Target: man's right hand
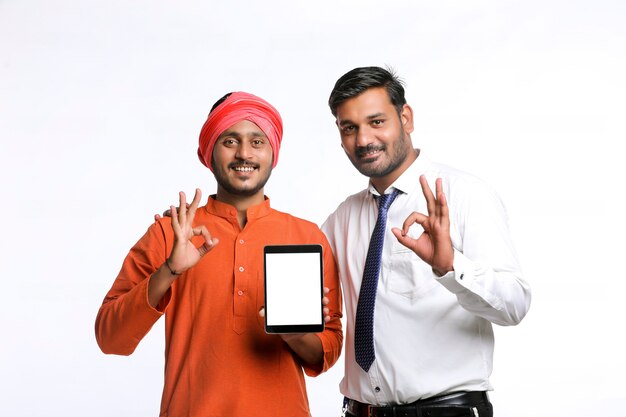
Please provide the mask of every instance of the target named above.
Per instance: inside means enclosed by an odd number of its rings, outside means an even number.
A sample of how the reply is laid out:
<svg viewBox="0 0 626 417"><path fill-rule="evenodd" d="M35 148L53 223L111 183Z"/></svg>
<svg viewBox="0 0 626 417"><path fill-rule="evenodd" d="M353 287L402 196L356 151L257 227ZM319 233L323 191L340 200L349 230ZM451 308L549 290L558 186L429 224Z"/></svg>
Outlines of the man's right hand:
<svg viewBox="0 0 626 417"><path fill-rule="evenodd" d="M174 241L173 248L167 261L169 268L179 274L185 271L193 266L220 241L216 238L212 237L204 225L193 227L193 223L196 211L201 200L201 189L196 189L194 198L190 206L186 203L186 197L184 192L179 192L179 208L170 205L170 212L172 220L171 224L174 232ZM197 248L191 240L195 236L202 236L205 242Z"/></svg>
<svg viewBox="0 0 626 417"><path fill-rule="evenodd" d="M211 236L207 229L204 225L193 227L193 223L196 211L201 200L201 190L197 188L191 205L187 205L185 192L179 192L179 209L173 206L164 215L172 218L171 223L174 234L174 241L172 251L164 263L150 278L148 290L148 299L151 306L157 308L158 304L169 289L177 277L183 272L194 266L201 258L218 244L219 240ZM191 239L196 236L203 236L204 242L196 248ZM160 216L156 215L154 220L160 220Z"/></svg>

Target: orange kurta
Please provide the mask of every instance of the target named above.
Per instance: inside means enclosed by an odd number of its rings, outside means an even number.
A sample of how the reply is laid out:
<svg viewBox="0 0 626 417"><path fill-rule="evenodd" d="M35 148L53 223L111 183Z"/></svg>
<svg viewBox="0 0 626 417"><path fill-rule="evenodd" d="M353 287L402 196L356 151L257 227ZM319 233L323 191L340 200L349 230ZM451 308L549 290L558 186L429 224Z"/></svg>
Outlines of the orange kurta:
<svg viewBox="0 0 626 417"><path fill-rule="evenodd" d="M235 208L210 197L206 206L197 210L194 224L205 224L210 233L221 241L198 264L181 275L156 309L149 305L147 297L148 278L163 264L173 245L173 234L169 217L155 222L130 251L115 282L106 297L96 319L96 335L100 348L106 353L129 355L161 315L165 314L165 380L160 415L171 417L291 417L310 416L303 372L315 376L331 367L339 357L342 345L341 314L341 295L334 258L324 235L315 224L272 209L268 201L248 209L246 226L241 230L238 223ZM324 362L314 367L304 365L279 336L265 334L263 320L258 313L264 301L263 272L263 247L270 244L322 244L324 257L325 286L329 288L331 320L319 335L324 351Z"/></svg>

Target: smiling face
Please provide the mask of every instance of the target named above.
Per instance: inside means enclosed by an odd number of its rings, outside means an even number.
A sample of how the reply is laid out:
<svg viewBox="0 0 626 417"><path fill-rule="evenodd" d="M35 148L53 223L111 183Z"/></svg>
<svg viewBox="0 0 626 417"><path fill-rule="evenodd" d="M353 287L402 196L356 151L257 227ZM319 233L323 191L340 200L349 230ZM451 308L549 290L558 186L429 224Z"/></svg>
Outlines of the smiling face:
<svg viewBox="0 0 626 417"><path fill-rule="evenodd" d="M379 192L382 192L397 179L416 158L416 152L413 148L410 135L413 130L413 120L411 108L405 104L399 114L391 102L384 87L371 88L359 95L340 104L337 108L336 122L339 129L343 148L351 162L359 172L368 177Z"/></svg>
<svg viewBox="0 0 626 417"><path fill-rule="evenodd" d="M243 120L226 129L218 138L214 148L211 162L216 180L218 184L218 198L227 201L252 197L262 200L264 196L263 189L271 174L273 158L272 148L266 135L257 125L247 120Z"/></svg>

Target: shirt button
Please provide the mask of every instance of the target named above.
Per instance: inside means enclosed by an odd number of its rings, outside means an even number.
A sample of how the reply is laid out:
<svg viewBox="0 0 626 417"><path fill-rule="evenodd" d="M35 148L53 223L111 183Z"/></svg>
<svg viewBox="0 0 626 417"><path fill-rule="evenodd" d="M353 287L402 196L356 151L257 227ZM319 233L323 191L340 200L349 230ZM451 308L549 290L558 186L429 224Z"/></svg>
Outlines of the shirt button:
<svg viewBox="0 0 626 417"><path fill-rule="evenodd" d="M378 392L380 392L381 388L380 390L380 387L375 387L375 391Z"/></svg>
<svg viewBox="0 0 626 417"><path fill-rule="evenodd" d="M241 296L245 293L241 290L240 290L236 293L240 296Z"/></svg>
<svg viewBox="0 0 626 417"><path fill-rule="evenodd" d="M463 274L462 272L459 278L461 280L463 280L464 276L464 272Z"/></svg>
<svg viewBox="0 0 626 417"><path fill-rule="evenodd" d="M239 267L239 271L242 272L244 272L244 267Z"/></svg>

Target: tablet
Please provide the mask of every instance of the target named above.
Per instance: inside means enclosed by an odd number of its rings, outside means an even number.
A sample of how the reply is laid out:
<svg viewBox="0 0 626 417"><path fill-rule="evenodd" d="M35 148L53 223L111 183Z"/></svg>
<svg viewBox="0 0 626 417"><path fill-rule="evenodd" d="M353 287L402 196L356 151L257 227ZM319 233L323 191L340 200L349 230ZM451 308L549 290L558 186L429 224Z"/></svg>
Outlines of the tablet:
<svg viewBox="0 0 626 417"><path fill-rule="evenodd" d="M323 268L322 249L321 245L269 245L264 247L265 319L265 329L267 333L301 333L320 332L324 330L324 323L322 299L323 295Z"/></svg>

